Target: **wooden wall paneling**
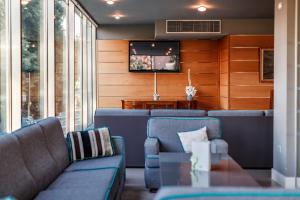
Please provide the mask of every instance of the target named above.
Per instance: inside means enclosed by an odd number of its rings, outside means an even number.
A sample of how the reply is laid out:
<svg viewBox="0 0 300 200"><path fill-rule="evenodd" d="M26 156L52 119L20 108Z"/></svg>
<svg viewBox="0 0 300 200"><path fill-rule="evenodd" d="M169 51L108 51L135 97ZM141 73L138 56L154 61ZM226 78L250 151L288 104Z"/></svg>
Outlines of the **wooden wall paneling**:
<svg viewBox="0 0 300 200"><path fill-rule="evenodd" d="M180 64L181 68L181 73L185 74L187 73L187 69L190 68L193 75L194 74L209 74L213 73L218 74L219 72L219 62L194 62L186 61L182 62L182 59Z"/></svg>
<svg viewBox="0 0 300 200"><path fill-rule="evenodd" d="M241 72L239 73L231 73L230 76L230 84L231 86L236 85L258 85L260 84L259 77L259 73L257 72Z"/></svg>
<svg viewBox="0 0 300 200"><path fill-rule="evenodd" d="M199 108L212 109L219 109L219 64L218 41L208 40L200 40L196 41L181 41L181 73L162 73L157 75L158 84L157 88L162 100L185 99L185 87L188 83L187 76L187 69L190 68L192 76L192 84L196 87L198 91L196 99L199 101ZM153 73L128 73L128 41L110 40L99 40L97 48L97 89L98 95L97 103L98 107L121 107L121 99L152 99L153 91Z"/></svg>
<svg viewBox="0 0 300 200"><path fill-rule="evenodd" d="M269 107L269 103L270 99L268 98L231 98L231 109L236 110L250 110L259 109L263 110L268 108Z"/></svg>
<svg viewBox="0 0 300 200"><path fill-rule="evenodd" d="M259 72L260 68L260 62L259 60L249 61L241 60L243 61L230 61L230 66L231 72Z"/></svg>
<svg viewBox="0 0 300 200"><path fill-rule="evenodd" d="M273 36L236 35L232 35L230 38L230 49L229 74L230 78L229 89L229 109L269 109L270 92L273 88L273 83L261 83L259 78L260 58L260 48L273 48L274 44L274 40Z"/></svg>
<svg viewBox="0 0 300 200"><path fill-rule="evenodd" d="M241 61L241 60L245 61L249 60L251 61L255 61L259 60L260 55L259 50L259 48L247 48L249 47L243 48L244 47L238 48L237 47L233 48L231 46L230 53L230 59L232 60L236 60Z"/></svg>
<svg viewBox="0 0 300 200"><path fill-rule="evenodd" d="M230 35L218 41L208 40L189 40L181 41L181 73L158 74L158 91L162 99L168 100L181 99L186 99L184 90L187 83L187 69L190 68L192 75L192 84L196 87L198 91L196 99L199 101L199 109L267 109L269 105L269 98L270 92L273 88L273 83L260 83L259 78L259 67L260 63L259 56L260 48L273 48L273 36ZM97 97L98 107L121 107L121 99L127 98L152 99L153 89L153 74L145 73L128 73L128 41L124 40L97 40Z"/></svg>
<svg viewBox="0 0 300 200"><path fill-rule="evenodd" d="M97 50L98 52L103 51L103 52L116 51L128 51L128 41L124 40L97 40Z"/></svg>
<svg viewBox="0 0 300 200"><path fill-rule="evenodd" d="M229 37L227 36L225 37L219 41L219 48L220 56L219 60L220 64L220 108L223 109L228 109L229 105L229 98L228 100L229 94L229 52Z"/></svg>
<svg viewBox="0 0 300 200"><path fill-rule="evenodd" d="M263 98L269 98L270 96L270 90L274 89L273 88L273 86L230 86L230 98L241 98L239 97L246 98L257 98L255 97Z"/></svg>
<svg viewBox="0 0 300 200"><path fill-rule="evenodd" d="M252 35L253 36L245 35L231 35L230 38L231 43L231 47L250 47L269 48L273 48L274 44L274 40L273 35L256 35L258 36Z"/></svg>

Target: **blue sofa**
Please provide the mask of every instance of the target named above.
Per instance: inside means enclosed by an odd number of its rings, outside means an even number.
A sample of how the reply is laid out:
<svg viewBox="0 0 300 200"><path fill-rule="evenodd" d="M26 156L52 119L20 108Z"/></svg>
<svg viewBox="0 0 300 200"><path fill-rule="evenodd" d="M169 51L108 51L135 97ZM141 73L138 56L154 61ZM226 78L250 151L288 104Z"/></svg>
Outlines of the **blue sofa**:
<svg viewBox="0 0 300 200"><path fill-rule="evenodd" d="M207 200L205 199L214 200L222 200L226 199L235 200L247 200L251 199L256 200L281 200L285 199L290 200L300 200L300 190L273 189L253 188L203 188L181 187L167 187L161 189L156 196L154 200Z"/></svg>
<svg viewBox="0 0 300 200"><path fill-rule="evenodd" d="M0 198L7 196L11 196L21 200L37 199L41 200L64 199L82 200L89 199L120 199L121 193L124 185L125 177L124 150L124 145L122 137L113 137L112 140L116 154L115 156L102 158L92 159L70 163L67 146L59 120L55 118L48 118L41 121L36 124L25 127L14 132L0 137L0 158L1 162L0 179Z"/></svg>
<svg viewBox="0 0 300 200"><path fill-rule="evenodd" d="M244 168L258 168L260 169L265 168L270 169L273 165L273 111L271 110L261 111L263 110L216 110L212 111L208 111L208 116L220 119L222 126L223 137L225 141L229 144L229 155L233 158Z"/></svg>
<svg viewBox="0 0 300 200"><path fill-rule="evenodd" d="M97 109L94 117L95 125L94 123L95 128L105 127L109 127L112 135L120 135L124 138L125 142L126 150L126 167L144 167L145 160L144 157L144 143L146 139L147 131L147 123L151 116L152 117L170 116L177 117L201 117L206 115L206 111L200 110L166 110L162 109L152 110L143 110L109 109Z"/></svg>
<svg viewBox="0 0 300 200"><path fill-rule="evenodd" d="M215 118L204 117L202 118L192 118L180 117L182 118L174 117L155 117L148 120L147 138L145 142L145 179L146 187L150 189L158 189L160 186L159 157L159 152L184 152L181 142L177 134L179 132L183 132L196 130L204 127L205 126L207 127L208 137L211 142L211 153L214 154L220 154L220 155L228 153L228 144L222 139L221 130L221 125L219 120Z"/></svg>
<svg viewBox="0 0 300 200"><path fill-rule="evenodd" d="M97 109L95 113L95 128L106 126L110 128L112 135L120 135L124 137L126 149L126 167L144 167L144 142L147 136L147 121L152 117L199 117L210 116L220 119L222 127L222 133L224 140L229 144L229 153L243 168L272 168L273 132L273 111L269 110L265 111L259 110L215 110L207 112L203 110L173 110L165 109L143 110L102 109Z"/></svg>

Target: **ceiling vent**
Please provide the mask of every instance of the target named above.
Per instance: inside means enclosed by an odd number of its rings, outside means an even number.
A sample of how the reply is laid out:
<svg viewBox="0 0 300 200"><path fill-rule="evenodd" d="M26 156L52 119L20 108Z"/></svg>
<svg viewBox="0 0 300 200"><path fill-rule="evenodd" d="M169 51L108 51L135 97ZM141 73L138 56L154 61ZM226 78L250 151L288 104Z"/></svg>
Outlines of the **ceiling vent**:
<svg viewBox="0 0 300 200"><path fill-rule="evenodd" d="M177 33L195 33L200 34L198 33L209 34L221 34L221 20L166 20L166 31L167 35L169 32L170 34Z"/></svg>

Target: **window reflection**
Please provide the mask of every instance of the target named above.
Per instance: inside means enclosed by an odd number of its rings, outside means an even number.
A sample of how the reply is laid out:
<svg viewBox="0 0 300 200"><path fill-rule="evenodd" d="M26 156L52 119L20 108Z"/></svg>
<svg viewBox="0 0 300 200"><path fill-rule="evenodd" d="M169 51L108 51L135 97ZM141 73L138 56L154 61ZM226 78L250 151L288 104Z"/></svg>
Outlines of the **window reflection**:
<svg viewBox="0 0 300 200"><path fill-rule="evenodd" d="M74 94L75 92L75 97L74 102L75 100L75 109L74 107L75 115L75 130L81 130L82 128L82 19L79 12L77 12L79 11L75 12L75 71L74 77L75 81L75 89Z"/></svg>
<svg viewBox="0 0 300 200"><path fill-rule="evenodd" d="M6 73L8 69L9 65L8 66L7 47L7 39L8 41L7 34L7 27L6 22L7 16L6 9L7 3L6 5L6 0L0 0L0 98L0 134L6 131L7 130L6 123L7 119L6 118L7 110L6 106L7 96L6 94L7 90L7 86L6 82L7 80Z"/></svg>
<svg viewBox="0 0 300 200"><path fill-rule="evenodd" d="M43 118L44 114L44 78L43 73L46 68L43 64L44 64L43 59L44 54L43 53L44 46L43 42L44 38L43 39L44 34L43 30L44 9L43 11L44 4L44 0L31 0L24 3L23 2L21 8L22 26L22 82L21 80L22 94L21 101L22 105L22 109L21 113L22 119L22 126L34 123L35 120Z"/></svg>
<svg viewBox="0 0 300 200"><path fill-rule="evenodd" d="M65 133L68 128L67 120L68 116L67 109L68 85L66 77L68 76L68 64L67 60L68 56L68 42L67 44L68 36L68 29L67 31L68 24L67 11L68 7L67 3L63 0L55 0L55 22L54 20L55 26L55 114L59 119L62 125L64 131Z"/></svg>

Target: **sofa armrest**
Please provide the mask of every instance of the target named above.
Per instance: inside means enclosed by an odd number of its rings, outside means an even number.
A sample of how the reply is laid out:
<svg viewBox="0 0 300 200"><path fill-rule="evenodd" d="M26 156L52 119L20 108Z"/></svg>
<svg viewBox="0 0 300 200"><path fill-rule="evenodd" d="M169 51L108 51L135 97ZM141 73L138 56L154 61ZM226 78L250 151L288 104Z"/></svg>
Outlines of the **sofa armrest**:
<svg viewBox="0 0 300 200"><path fill-rule="evenodd" d="M228 154L228 144L225 140L221 139L215 139L211 140L211 153L216 154Z"/></svg>
<svg viewBox="0 0 300 200"><path fill-rule="evenodd" d="M158 155L159 153L159 142L157 138L147 138L145 141L144 145L145 151L145 155Z"/></svg>
<svg viewBox="0 0 300 200"><path fill-rule="evenodd" d="M111 137L112 141L112 144L114 148L115 155L123 155L124 157L125 153L125 149L124 138L120 136L113 136Z"/></svg>

